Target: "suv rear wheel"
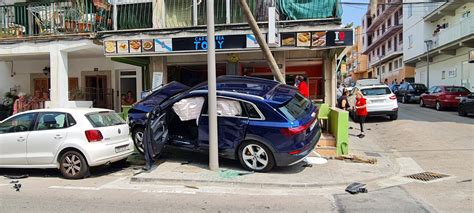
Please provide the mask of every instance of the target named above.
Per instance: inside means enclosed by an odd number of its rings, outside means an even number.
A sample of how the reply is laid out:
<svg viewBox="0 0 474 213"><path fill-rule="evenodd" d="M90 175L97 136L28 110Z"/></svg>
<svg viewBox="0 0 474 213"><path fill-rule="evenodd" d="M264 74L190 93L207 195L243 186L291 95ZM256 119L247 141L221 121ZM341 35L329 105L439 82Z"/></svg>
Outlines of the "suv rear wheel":
<svg viewBox="0 0 474 213"><path fill-rule="evenodd" d="M267 172L271 170L275 166L275 162L274 157L271 151L264 145L258 142L254 141L244 141L239 147L238 151L238 155L241 165L246 169L251 171L260 172Z"/></svg>
<svg viewBox="0 0 474 213"><path fill-rule="evenodd" d="M137 127L135 127L132 132L132 136L134 143L135 146L137 150L140 154L143 154L144 152L143 141L144 137L144 133L145 129L143 127L139 126Z"/></svg>

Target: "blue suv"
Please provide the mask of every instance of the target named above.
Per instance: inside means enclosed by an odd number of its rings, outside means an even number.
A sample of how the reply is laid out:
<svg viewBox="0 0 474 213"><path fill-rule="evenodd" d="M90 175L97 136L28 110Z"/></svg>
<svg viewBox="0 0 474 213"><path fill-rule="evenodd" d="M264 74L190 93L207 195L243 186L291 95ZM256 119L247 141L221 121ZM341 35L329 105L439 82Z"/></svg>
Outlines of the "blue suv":
<svg viewBox="0 0 474 213"><path fill-rule="evenodd" d="M301 161L312 152L321 135L321 129L317 117L318 109L311 101L300 94L296 88L274 81L257 78L234 76L222 76L217 79L218 148L220 157L238 160L245 169L258 172L265 172L270 170L275 166L288 166L293 165ZM129 122L137 149L143 153L143 136L147 120L146 115L149 111L152 118L150 123L153 140L151 145L153 156L158 156L164 146L173 146L189 150L207 153L209 148L208 137L209 123L207 109L207 83L203 83L191 88L176 82L172 82L164 86L133 106L129 113Z"/></svg>

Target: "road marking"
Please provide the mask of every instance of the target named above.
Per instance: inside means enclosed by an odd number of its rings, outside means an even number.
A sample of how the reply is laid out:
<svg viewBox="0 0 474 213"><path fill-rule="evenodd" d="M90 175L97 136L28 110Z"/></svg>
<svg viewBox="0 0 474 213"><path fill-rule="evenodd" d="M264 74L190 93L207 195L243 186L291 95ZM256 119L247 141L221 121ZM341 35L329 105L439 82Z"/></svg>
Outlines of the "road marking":
<svg viewBox="0 0 474 213"><path fill-rule="evenodd" d="M51 186L47 188L52 189L68 189L79 190L83 190L96 191L100 190L100 188L94 187L88 187L72 186Z"/></svg>

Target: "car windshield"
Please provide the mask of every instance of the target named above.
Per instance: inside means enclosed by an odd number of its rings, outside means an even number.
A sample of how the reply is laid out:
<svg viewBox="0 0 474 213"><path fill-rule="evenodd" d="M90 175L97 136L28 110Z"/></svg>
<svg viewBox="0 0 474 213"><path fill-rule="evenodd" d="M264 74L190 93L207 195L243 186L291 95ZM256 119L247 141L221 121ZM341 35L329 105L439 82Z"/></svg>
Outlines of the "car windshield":
<svg viewBox="0 0 474 213"><path fill-rule="evenodd" d="M294 97L285 105L279 108L282 113L291 121L294 121L304 115L305 111L310 105L311 104L310 100L298 93L296 93Z"/></svg>
<svg viewBox="0 0 474 213"><path fill-rule="evenodd" d="M373 88L361 89L361 93L362 92L364 96L369 96L384 95L391 94L391 92L389 88L387 87L384 87L380 88Z"/></svg>
<svg viewBox="0 0 474 213"><path fill-rule="evenodd" d="M102 127L114 126L119 125L125 124L125 122L117 113L113 112L106 111L104 112L98 112L90 113L86 115L87 119L89 120L93 127L97 128Z"/></svg>
<svg viewBox="0 0 474 213"><path fill-rule="evenodd" d="M470 92L469 90L463 87L445 87L446 92Z"/></svg>

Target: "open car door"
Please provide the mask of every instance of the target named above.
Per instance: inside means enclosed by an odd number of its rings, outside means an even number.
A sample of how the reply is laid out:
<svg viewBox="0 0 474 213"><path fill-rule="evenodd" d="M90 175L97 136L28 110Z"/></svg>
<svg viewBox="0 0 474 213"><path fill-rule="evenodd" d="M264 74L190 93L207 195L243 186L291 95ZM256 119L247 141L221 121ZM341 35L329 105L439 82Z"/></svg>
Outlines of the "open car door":
<svg viewBox="0 0 474 213"><path fill-rule="evenodd" d="M166 120L166 114L160 110L153 110L148 116L147 123L144 135L144 148L146 164L145 168L146 170L151 169L152 165L155 163L155 159L159 157L168 139L168 128Z"/></svg>

